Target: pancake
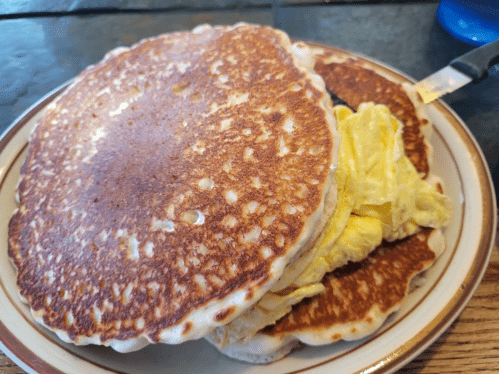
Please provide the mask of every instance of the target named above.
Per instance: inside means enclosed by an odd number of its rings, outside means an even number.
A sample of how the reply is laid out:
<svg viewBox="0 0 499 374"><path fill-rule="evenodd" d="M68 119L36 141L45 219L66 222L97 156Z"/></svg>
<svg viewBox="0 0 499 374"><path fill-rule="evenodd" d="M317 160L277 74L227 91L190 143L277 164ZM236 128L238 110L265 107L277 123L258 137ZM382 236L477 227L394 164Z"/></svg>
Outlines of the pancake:
<svg viewBox="0 0 499 374"><path fill-rule="evenodd" d="M396 240L406 236L387 235L391 242L385 241L371 254L365 250L358 253L350 251L341 243L327 250L334 251L325 256L315 245L296 261L291 263L281 279L271 290L277 293L284 293L304 285L300 278L310 281L310 275L322 278L321 282L325 289L322 293L305 299L295 305L289 313L278 321L245 338L233 339L224 345L224 340L212 333L206 338L226 355L245 361L260 363L270 362L282 358L302 343L314 345L328 344L338 340L353 340L363 338L378 329L390 314L398 310L408 292L411 280L429 267L444 249L445 243L440 229L416 228L411 232L417 232L401 240ZM404 123L401 136L405 154L421 177L438 191L443 192L439 179L430 173L432 150L427 140L431 133L431 125L426 116L422 102L411 86L395 83L378 71L374 71L365 60L348 58L340 51L336 53L317 49L315 69L324 79L334 102L358 110L366 107L366 101L384 105ZM333 271L326 274L316 269L316 263L321 264L321 256L328 257L330 267ZM340 195L335 213L342 209L344 204ZM353 218L363 210L353 210ZM337 237L336 242L345 241L341 236ZM354 236L355 232L351 231L346 237ZM349 141L341 137L342 142ZM442 225L430 225L437 228Z"/></svg>
<svg viewBox="0 0 499 374"><path fill-rule="evenodd" d="M20 298L30 306L34 319L56 333L64 342L107 345L121 352L136 350L150 343L177 343L202 337L215 328L231 321L260 299L280 277L286 265L312 244L322 228L324 211L335 209L335 190L333 180L338 142L330 102L322 79L313 72L313 60L302 47L293 47L285 33L265 27L240 24L230 27L201 26L190 32L166 34L109 53L103 61L86 69L59 98L48 107L34 129L18 189L20 205L9 223L9 255L16 269Z"/></svg>
<svg viewBox="0 0 499 374"><path fill-rule="evenodd" d="M333 343L339 340L353 340L360 339L376 331L391 314L397 311L410 288L412 280L421 272L428 269L443 249L443 238L440 230L424 228L421 232L408 238L390 243L386 241L363 261L349 263L326 275L322 281L327 291L319 296L306 299L294 307L292 311L276 323L262 330L251 340L227 346L223 352L229 356L241 360L256 363L270 362L283 358L294 349L301 347L303 343L310 345L321 345Z"/></svg>
<svg viewBox="0 0 499 374"><path fill-rule="evenodd" d="M404 123L404 128L402 136L405 153L419 172L425 177L429 172L431 155L430 148L425 139L430 137L431 126L424 111L422 99L415 92L411 85L406 84L402 85L369 68L369 64L361 59L354 59L343 54L339 51L335 53L328 51L317 55L315 67L315 71L322 76L326 83L328 90L344 103L355 110L364 102L372 102L385 105L398 119Z"/></svg>

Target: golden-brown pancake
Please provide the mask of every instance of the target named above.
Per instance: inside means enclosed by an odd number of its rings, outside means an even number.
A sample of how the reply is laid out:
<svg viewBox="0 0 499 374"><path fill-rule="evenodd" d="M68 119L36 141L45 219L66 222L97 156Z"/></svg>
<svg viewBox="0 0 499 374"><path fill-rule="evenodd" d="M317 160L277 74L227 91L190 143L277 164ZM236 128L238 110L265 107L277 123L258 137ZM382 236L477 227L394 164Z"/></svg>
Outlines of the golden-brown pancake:
<svg viewBox="0 0 499 374"><path fill-rule="evenodd" d="M365 66L364 61L351 58L344 58L340 55L335 55L328 51L316 57L315 71L323 77L329 90L349 106L356 110L361 103L370 101L380 104L386 105L389 109L404 125L402 138L404 142L405 153L419 172L426 176L429 172L428 151L428 146L425 142L424 132L423 128L429 125L427 119L418 114L415 101L411 99L401 84L394 82Z"/></svg>
<svg viewBox="0 0 499 374"><path fill-rule="evenodd" d="M325 206L334 207L332 184L337 146L334 120L322 78L312 73L312 64L292 46L288 37L282 32L265 27L240 24L233 27L199 27L192 31L166 34L109 53L103 61L86 69L44 113L33 132L18 191L21 204L9 224L9 255L18 272L17 282L22 300L28 303L36 320L57 333L61 339L78 344L104 344L121 351L131 351L152 342L177 343L204 336L214 328L228 323L257 301L277 281L287 263L300 251L311 245L319 233Z"/></svg>
<svg viewBox="0 0 499 374"><path fill-rule="evenodd" d="M421 272L430 267L443 249L443 241L440 230L424 228L420 232L408 238L390 243L386 241L363 261L348 264L326 275L322 282L326 288L326 293L306 299L293 307L292 311L275 324L265 328L247 342L242 342L227 346L223 352L231 357L255 363L263 363L278 360L303 344L320 345L328 344L341 340L354 340L362 338L376 331L389 315L397 311L410 288L411 280Z"/></svg>
<svg viewBox="0 0 499 374"><path fill-rule="evenodd" d="M387 316L398 309L401 301L406 295L412 278L432 264L442 248L433 248L430 244L430 234L437 235L433 229L423 228L420 232L408 238L390 243L386 241L364 260L359 262L352 262L326 275L322 282L326 287L326 292L317 298L310 298L296 306L292 311L276 324L261 331L270 336L284 336L288 334L300 336L300 340L308 344L324 344L346 338L350 340L363 337L373 332ZM304 332L306 337L301 337L299 332ZM434 241L438 240L435 236Z"/></svg>

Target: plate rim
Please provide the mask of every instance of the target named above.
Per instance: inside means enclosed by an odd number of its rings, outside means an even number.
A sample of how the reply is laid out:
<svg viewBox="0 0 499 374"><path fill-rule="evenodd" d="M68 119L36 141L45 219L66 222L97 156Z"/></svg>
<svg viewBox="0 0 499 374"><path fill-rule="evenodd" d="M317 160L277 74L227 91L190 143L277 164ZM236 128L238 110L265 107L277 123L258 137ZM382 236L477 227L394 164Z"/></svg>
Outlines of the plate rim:
<svg viewBox="0 0 499 374"><path fill-rule="evenodd" d="M439 99L431 104L459 134L462 141L470 153L479 156L472 161L479 178L479 183L483 197L482 202L482 231L473 262L466 275L463 284L446 305L439 311L438 315L429 322L411 339L402 346L397 348L389 355L377 360L356 373L387 373L392 372L406 364L418 355L439 337L452 323L459 315L473 295L485 272L493 250L497 223L497 211L494 188L488 164L478 143L462 119L445 103ZM0 319L0 346L8 356L12 358L20 367L29 372L39 372L63 373L46 360L42 360L14 336ZM47 105L61 95L64 91L76 78L72 78L49 92L23 112L3 133L0 137L0 152L17 133L26 124ZM293 42L298 41L303 42L309 45L340 53L361 60L382 70L399 81L407 81L411 83L416 83L414 79L389 65L360 53L317 42L293 38ZM329 364L329 359L311 366L291 373L299 373L314 369ZM19 350L12 351L13 346L22 347L27 354L21 355L15 354ZM26 362L19 357L34 359ZM105 370L110 368L100 367Z"/></svg>
<svg viewBox="0 0 499 374"><path fill-rule="evenodd" d="M39 373L38 369L49 370L48 372L56 374L65 374L45 360L41 361L39 357L35 354L18 339L5 325L0 319L0 347L5 354L24 370L30 373ZM24 111L0 136L0 153L12 139L31 119L51 102L59 96L74 79L74 77L50 91ZM13 162L7 170L0 174L2 178L0 184L0 188L3 187L3 178L4 174L8 174ZM16 347L20 347L24 348L25 355L18 355ZM31 359L29 360L24 360L20 357ZM9 339L5 339L6 335Z"/></svg>

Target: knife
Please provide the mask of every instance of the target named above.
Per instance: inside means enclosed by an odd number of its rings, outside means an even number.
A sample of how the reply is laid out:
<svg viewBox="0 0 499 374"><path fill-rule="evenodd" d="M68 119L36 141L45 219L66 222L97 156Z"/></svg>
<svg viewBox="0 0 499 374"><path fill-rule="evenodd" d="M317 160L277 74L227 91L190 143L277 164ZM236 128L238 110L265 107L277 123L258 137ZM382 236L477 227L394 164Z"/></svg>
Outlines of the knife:
<svg viewBox="0 0 499 374"><path fill-rule="evenodd" d="M486 77L488 68L499 62L499 39L474 49L451 61L449 65L424 79L414 86L425 104L430 102L448 93L452 92L473 81L475 83Z"/></svg>

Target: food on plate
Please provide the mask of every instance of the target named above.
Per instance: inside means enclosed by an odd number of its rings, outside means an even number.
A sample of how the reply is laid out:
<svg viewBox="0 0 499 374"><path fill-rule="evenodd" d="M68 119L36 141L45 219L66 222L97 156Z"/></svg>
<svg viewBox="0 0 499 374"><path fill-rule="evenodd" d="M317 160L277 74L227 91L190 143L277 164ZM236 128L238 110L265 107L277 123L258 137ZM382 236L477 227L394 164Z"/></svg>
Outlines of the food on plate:
<svg viewBox="0 0 499 374"><path fill-rule="evenodd" d="M427 269L445 248L441 229L450 219L451 208L449 198L441 193L442 187L438 179L430 173L432 149L424 135L429 136L431 127L411 86L402 87L366 68L357 60L333 62L339 56L318 54L316 69L324 77L328 89L334 97L355 108L357 112L343 105L334 106L340 138L338 166L335 176L338 188L338 201L335 211L312 248L290 265L281 278L253 309L228 324L217 329L206 338L228 356L246 361L259 363L273 361L283 357L302 342L313 345L327 344L341 339L348 340L360 339L375 331L393 311L397 310L407 293L412 279L423 270ZM287 300L306 292L316 282L324 287L324 291L299 303L287 304ZM269 322L278 314L285 317L262 326L261 321ZM393 116L388 108L397 113L400 119ZM348 272L350 277L336 276ZM386 105L374 105L374 100Z"/></svg>
<svg viewBox="0 0 499 374"><path fill-rule="evenodd" d="M341 339L357 339L374 331L401 304L412 278L430 266L444 247L441 231L450 218L450 204L438 179L431 175L431 147L427 141L431 128L414 92L389 81L355 61L335 61L337 57L301 42L292 44L286 33L263 26L241 24L220 27L200 26L191 31L162 35L108 53L103 61L86 69L45 111L33 130L18 189L19 206L9 223L9 255L17 271L20 298L30 306L33 317L68 343L108 345L120 352L131 352L152 343L176 344L204 337L228 356L252 362L268 362L283 357L299 344L324 344ZM383 285L397 279L396 298L373 297L385 294ZM347 105L332 105L330 94L337 95ZM351 303L360 296L365 303Z"/></svg>
<svg viewBox="0 0 499 374"><path fill-rule="evenodd" d="M338 136L330 101L322 79L313 72L313 57L301 46L293 46L285 33L266 27L241 24L230 27L201 26L190 32L166 34L109 53L103 61L84 70L58 99L48 106L33 131L18 190L20 204L9 224L9 255L18 272L17 282L22 300L29 304L35 320L56 333L62 340L78 344L101 344L125 353L152 343L176 343L199 338L232 320L258 301L281 276L284 268L315 241L336 203L336 188L332 183L337 161Z"/></svg>
<svg viewBox="0 0 499 374"><path fill-rule="evenodd" d="M391 243L384 241L363 261L351 262L326 274L321 281L325 288L325 292L317 296L308 298L293 306L292 310L276 323L263 328L249 340L243 340L224 347L222 352L231 357L254 363L267 363L283 358L293 350L306 344L311 346L330 344L339 340L355 340L363 338L373 333L379 328L389 315L397 311L408 292L418 281L418 274L430 267L443 250L444 245L440 230L422 228L418 234Z"/></svg>

